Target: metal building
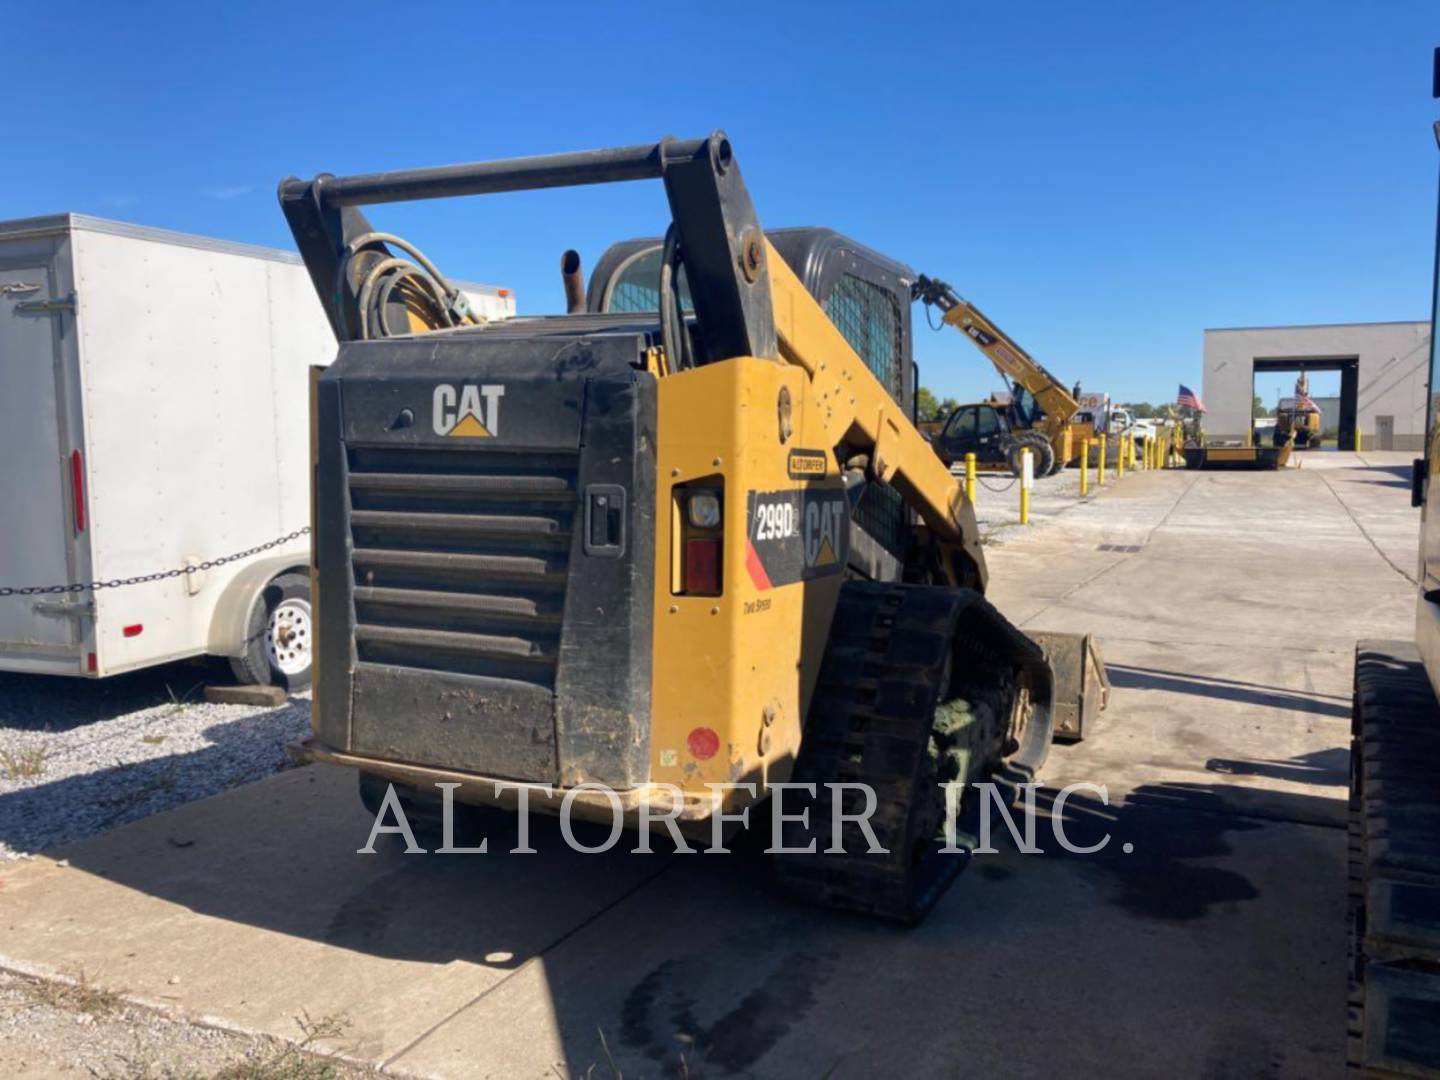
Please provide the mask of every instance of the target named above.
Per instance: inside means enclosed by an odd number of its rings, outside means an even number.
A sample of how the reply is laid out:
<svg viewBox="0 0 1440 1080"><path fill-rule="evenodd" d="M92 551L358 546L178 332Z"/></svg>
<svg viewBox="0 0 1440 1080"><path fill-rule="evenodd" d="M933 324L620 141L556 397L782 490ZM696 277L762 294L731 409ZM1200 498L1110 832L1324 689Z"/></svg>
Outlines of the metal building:
<svg viewBox="0 0 1440 1080"><path fill-rule="evenodd" d="M1338 415L1325 415L1325 428L1336 428L1338 449L1353 450L1358 429L1364 449L1414 450L1423 447L1430 354L1430 325L1428 321L1205 329L1202 398L1209 411L1205 421L1206 434L1214 440L1245 439L1250 427L1257 372L1340 372Z"/></svg>

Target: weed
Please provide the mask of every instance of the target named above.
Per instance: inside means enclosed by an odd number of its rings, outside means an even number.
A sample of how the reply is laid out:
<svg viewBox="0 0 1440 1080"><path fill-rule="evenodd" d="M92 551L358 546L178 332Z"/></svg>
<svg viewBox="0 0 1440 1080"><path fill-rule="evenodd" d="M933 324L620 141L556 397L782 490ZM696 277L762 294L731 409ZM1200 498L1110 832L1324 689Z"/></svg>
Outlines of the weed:
<svg viewBox="0 0 1440 1080"><path fill-rule="evenodd" d="M162 715L166 716L177 715L184 712L192 700L197 691L204 685L203 682L194 685L189 689L178 695L168 682L165 687L170 700L170 705Z"/></svg>
<svg viewBox="0 0 1440 1080"><path fill-rule="evenodd" d="M23 991L30 1004L96 1016L103 1016L115 1011L123 1004L123 991L109 989L96 985L83 969L58 979L25 979L23 985Z"/></svg>
<svg viewBox="0 0 1440 1080"><path fill-rule="evenodd" d="M254 1061L241 1062L230 1066L215 1075L213 1080L334 1080L366 1073L318 1055L313 1048L316 1041L340 1038L353 1022L342 1014L332 1014L316 1020L303 1011L296 1021L304 1037L299 1043L287 1044L273 1054Z"/></svg>
<svg viewBox="0 0 1440 1080"><path fill-rule="evenodd" d="M16 750L0 750L0 764L9 778L18 780L38 778L44 774L46 765L47 751L42 745L26 749Z"/></svg>

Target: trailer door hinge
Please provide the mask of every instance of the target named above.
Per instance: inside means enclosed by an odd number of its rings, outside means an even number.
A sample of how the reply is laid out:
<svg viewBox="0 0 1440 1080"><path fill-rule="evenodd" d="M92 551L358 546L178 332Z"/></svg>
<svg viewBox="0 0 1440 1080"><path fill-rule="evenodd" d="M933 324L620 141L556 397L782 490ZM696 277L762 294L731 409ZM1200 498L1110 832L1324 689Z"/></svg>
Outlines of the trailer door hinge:
<svg viewBox="0 0 1440 1080"><path fill-rule="evenodd" d="M69 312L73 313L76 309L76 300L74 292L65 297L49 300L23 301L15 304L14 310L18 312L33 313L46 313Z"/></svg>
<svg viewBox="0 0 1440 1080"><path fill-rule="evenodd" d="M92 601L72 603L61 601L37 601L32 604L32 609L36 614L51 615L73 618L79 618L93 615L94 606Z"/></svg>

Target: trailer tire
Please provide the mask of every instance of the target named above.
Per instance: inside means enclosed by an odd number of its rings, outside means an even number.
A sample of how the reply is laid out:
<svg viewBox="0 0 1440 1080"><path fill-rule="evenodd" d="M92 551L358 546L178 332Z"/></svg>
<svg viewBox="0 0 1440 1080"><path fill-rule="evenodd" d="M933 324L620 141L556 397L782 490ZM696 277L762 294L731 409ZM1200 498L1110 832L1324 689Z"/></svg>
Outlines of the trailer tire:
<svg viewBox="0 0 1440 1080"><path fill-rule="evenodd" d="M288 572L276 576L260 591L253 605L247 625L243 653L230 658L231 668L237 680L244 684L280 686L293 693L309 688L312 673L313 635L310 583L307 574Z"/></svg>

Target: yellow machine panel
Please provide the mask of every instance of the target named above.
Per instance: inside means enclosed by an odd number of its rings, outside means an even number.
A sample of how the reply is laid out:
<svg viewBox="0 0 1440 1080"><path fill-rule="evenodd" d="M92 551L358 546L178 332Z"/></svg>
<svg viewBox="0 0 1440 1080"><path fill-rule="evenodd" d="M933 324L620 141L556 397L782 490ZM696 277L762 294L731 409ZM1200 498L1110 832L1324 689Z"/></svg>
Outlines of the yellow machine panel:
<svg viewBox="0 0 1440 1080"><path fill-rule="evenodd" d="M657 571L652 740L652 780L703 790L706 783L784 781L789 775L843 573L848 523L843 486L824 448L823 423L803 369L752 358L739 358L681 372L660 380L659 414L662 418L657 443ZM684 516L676 507L690 484L721 488L726 528L722 567L722 596L676 595L674 568L683 557ZM776 564L766 567L756 547L775 551ZM798 574L789 584L772 579Z"/></svg>

